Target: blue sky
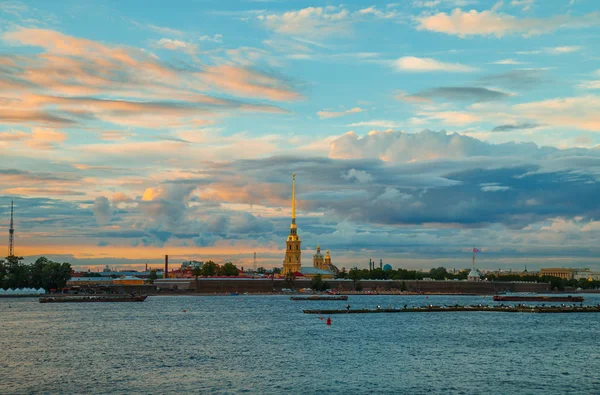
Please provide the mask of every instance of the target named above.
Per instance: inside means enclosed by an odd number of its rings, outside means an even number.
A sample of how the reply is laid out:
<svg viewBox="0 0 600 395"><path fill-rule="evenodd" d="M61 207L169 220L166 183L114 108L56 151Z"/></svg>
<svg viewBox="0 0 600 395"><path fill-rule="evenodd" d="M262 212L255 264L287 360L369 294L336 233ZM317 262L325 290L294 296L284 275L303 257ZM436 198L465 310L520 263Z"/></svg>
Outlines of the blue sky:
<svg viewBox="0 0 600 395"><path fill-rule="evenodd" d="M468 267L472 245L480 247L481 266L491 268L578 266L598 268L599 209L594 199L598 192L600 111L599 13L594 0L535 1L418 0L376 5L366 2L316 4L303 1L188 1L160 2L53 1L3 2L0 6L0 182L1 227L8 229L7 207L14 198L17 209L17 252L32 259L44 253L83 266L110 264L127 267L156 262L167 252L176 259L211 259L248 265L255 250L264 266L280 266L289 225L290 174L298 173L299 225L307 265L317 244L330 251L337 266L366 266L369 258L381 258L397 267Z"/></svg>

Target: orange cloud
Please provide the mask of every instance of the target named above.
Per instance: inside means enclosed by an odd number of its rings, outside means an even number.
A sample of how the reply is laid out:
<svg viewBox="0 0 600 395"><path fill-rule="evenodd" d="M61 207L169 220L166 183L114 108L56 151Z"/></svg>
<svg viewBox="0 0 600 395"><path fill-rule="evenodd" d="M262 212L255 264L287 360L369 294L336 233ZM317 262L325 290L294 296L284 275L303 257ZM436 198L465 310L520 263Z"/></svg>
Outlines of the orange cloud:
<svg viewBox="0 0 600 395"><path fill-rule="evenodd" d="M37 149L42 149L46 150L54 148L60 143L66 140L67 136L65 133L56 131L51 129L37 128L33 128L31 138L27 143L30 148Z"/></svg>
<svg viewBox="0 0 600 395"><path fill-rule="evenodd" d="M275 76L235 65L203 65L194 60L195 64L188 69L176 69L146 51L124 46L113 46L86 39L73 37L52 30L20 28L3 34L1 38L14 45L23 45L41 48L43 52L33 55L10 55L0 57L0 62L8 76L1 81L5 98L0 104L0 121L5 123L34 124L50 127L75 125L97 120L118 124L148 128L177 127L210 123L220 114L235 110L277 112L283 111L273 105L253 104L237 100L214 97L207 92L227 93L234 96L282 101L298 100L300 96L291 86Z"/></svg>
<svg viewBox="0 0 600 395"><path fill-rule="evenodd" d="M525 35L533 35L549 33L560 28L571 28L596 26L600 21L600 14L592 13L579 17L567 15L559 15L547 18L530 18L520 19L507 14L499 13L494 9L479 12L475 10L463 11L457 8L450 15L443 12L432 15L425 15L415 18L419 24L417 29L433 31L463 37L473 35L493 35L501 37L507 34L521 33Z"/></svg>

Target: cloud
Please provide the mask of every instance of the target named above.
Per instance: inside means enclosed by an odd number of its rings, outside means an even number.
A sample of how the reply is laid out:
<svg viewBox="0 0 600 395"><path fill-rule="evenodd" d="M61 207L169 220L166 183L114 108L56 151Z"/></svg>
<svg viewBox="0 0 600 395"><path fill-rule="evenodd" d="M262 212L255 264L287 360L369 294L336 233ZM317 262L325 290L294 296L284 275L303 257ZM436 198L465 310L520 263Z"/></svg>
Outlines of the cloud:
<svg viewBox="0 0 600 395"><path fill-rule="evenodd" d="M579 88L586 89L600 89L600 80L590 80L586 81L583 81L579 84L578 85Z"/></svg>
<svg viewBox="0 0 600 395"><path fill-rule="evenodd" d="M57 131L51 129L39 128L33 128L32 132L31 137L27 142L27 144L30 148L37 149L47 150L51 149L56 148L59 144L67 139L67 135L65 133Z"/></svg>
<svg viewBox="0 0 600 395"><path fill-rule="evenodd" d="M416 113L420 118L413 119L413 122L421 123L425 120L432 122L437 122L441 121L443 125L465 125L477 122L481 120L480 116L476 114L458 111L424 111Z"/></svg>
<svg viewBox="0 0 600 395"><path fill-rule="evenodd" d="M215 34L211 36L207 35L204 35L198 38L200 42L201 41L208 41L212 42L221 43L222 41L223 36L220 34Z"/></svg>
<svg viewBox="0 0 600 395"><path fill-rule="evenodd" d="M591 96L572 97L551 99L535 102L518 104L512 108L523 117L534 121L560 127L573 128L595 132L600 131L600 96Z"/></svg>
<svg viewBox="0 0 600 395"><path fill-rule="evenodd" d="M521 124L509 124L501 125L497 126L492 129L492 132L510 132L520 130L524 130L537 128L543 125L532 123L523 123Z"/></svg>
<svg viewBox="0 0 600 395"><path fill-rule="evenodd" d="M309 7L295 11L290 11L280 14L257 15L257 19L260 21L268 28L279 34L292 35L296 35L306 37L324 37L334 35L347 34L350 28L349 18L350 14L348 10L344 8L335 6L329 6L325 7Z"/></svg>
<svg viewBox="0 0 600 395"><path fill-rule="evenodd" d="M6 92L6 99L0 102L0 120L5 123L34 124L49 127L69 126L105 122L121 125L152 128L188 126L211 122L216 116L233 111L285 112L274 105L236 100L235 97L280 101L296 100L301 97L287 80L257 69L230 64L193 64L188 67L174 66L135 48L104 44L90 40L70 36L51 30L19 28L2 34L3 39L13 45L39 47L42 52L23 55L6 55L2 58L8 66L4 70L7 81L15 81L19 89ZM182 41L172 40L162 42L175 47ZM223 99L218 94L225 94L233 98Z"/></svg>
<svg viewBox="0 0 600 395"><path fill-rule="evenodd" d="M365 171L364 171L353 169L349 169L346 173L342 173L342 178L349 180L355 180L360 183L368 183L372 181L373 181L373 176Z"/></svg>
<svg viewBox="0 0 600 395"><path fill-rule="evenodd" d="M482 192L502 192L510 190L511 188L507 186L498 185L497 183L483 183L485 184L480 184Z"/></svg>
<svg viewBox="0 0 600 395"><path fill-rule="evenodd" d="M210 84L225 91L247 97L259 97L266 98L273 101L291 101L300 99L301 95L294 91L283 81L267 74L261 73L255 70L226 65L219 65L221 66L207 67L205 81Z"/></svg>
<svg viewBox="0 0 600 395"><path fill-rule="evenodd" d="M5 142L20 141L28 139L31 135L22 131L14 130L10 130L12 131L4 132L0 132L0 142Z"/></svg>
<svg viewBox="0 0 600 395"><path fill-rule="evenodd" d="M325 110L317 112L317 114L321 119L334 118L335 118L355 113L360 113L365 111L364 109L357 107L355 107L348 110L335 112L336 111L329 111Z"/></svg>
<svg viewBox="0 0 600 395"><path fill-rule="evenodd" d="M99 225L103 225L109 222L111 218L112 214L111 212L109 200L104 196L100 196L95 199L92 209L97 222Z"/></svg>
<svg viewBox="0 0 600 395"><path fill-rule="evenodd" d="M510 4L511 6L518 7L523 7L521 10L524 12L531 10L532 7L535 2L535 0L512 0Z"/></svg>
<svg viewBox="0 0 600 395"><path fill-rule="evenodd" d="M390 129L397 128L401 126L399 123L393 121L385 120L371 120L369 121L364 121L352 123L347 125L349 127L373 127L377 128Z"/></svg>
<svg viewBox="0 0 600 395"><path fill-rule="evenodd" d="M583 48L580 46L557 46L559 47L545 48L545 53L557 55L571 53L576 52L581 50Z"/></svg>
<svg viewBox="0 0 600 395"><path fill-rule="evenodd" d="M561 28L582 28L596 26L600 20L600 14L592 13L577 17L569 15L558 15L547 18L518 18L507 14L499 13L492 9L480 12L473 10L467 12L457 8L449 14L442 12L432 15L425 14L414 19L418 22L417 30L425 30L463 37L478 35L484 36L491 35L498 37L511 34L521 34L528 36L550 33Z"/></svg>
<svg viewBox="0 0 600 395"><path fill-rule="evenodd" d="M481 102L505 99L511 95L498 90L479 87L439 87L417 93L410 96L425 99L442 99L452 101L464 101Z"/></svg>
<svg viewBox="0 0 600 395"><path fill-rule="evenodd" d="M179 50L188 53L194 53L197 49L197 45L189 43L184 41L165 38L161 38L161 39L155 42L155 47L165 49L172 50L174 51Z"/></svg>
<svg viewBox="0 0 600 395"><path fill-rule="evenodd" d="M477 68L457 63L448 63L442 62L429 58L421 58L410 56L404 56L392 62L393 66L397 71L410 72L472 72L477 70Z"/></svg>
<svg viewBox="0 0 600 395"><path fill-rule="evenodd" d="M524 62L518 61L514 59L505 59L497 61L491 63L493 64L506 65L514 65L527 64L527 62Z"/></svg>
<svg viewBox="0 0 600 395"><path fill-rule="evenodd" d="M546 81L545 76L548 69L538 68L533 68L529 69L517 69L506 72L484 76L478 79L479 83L487 85L498 85L513 88L518 88L531 87L539 85Z"/></svg>

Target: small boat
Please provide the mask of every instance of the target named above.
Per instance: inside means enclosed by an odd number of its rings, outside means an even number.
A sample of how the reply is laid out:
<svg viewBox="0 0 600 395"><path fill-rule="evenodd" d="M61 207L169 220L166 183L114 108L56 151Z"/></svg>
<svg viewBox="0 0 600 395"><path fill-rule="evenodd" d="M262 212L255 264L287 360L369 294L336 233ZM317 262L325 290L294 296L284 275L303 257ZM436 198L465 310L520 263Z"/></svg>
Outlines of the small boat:
<svg viewBox="0 0 600 395"><path fill-rule="evenodd" d="M290 297L290 300L300 301L301 300L307 300L312 301L316 300L327 301L335 301L348 300L348 296L346 295L329 296L325 295L314 295L310 296L294 296Z"/></svg>
<svg viewBox="0 0 600 395"><path fill-rule="evenodd" d="M93 294L91 295L60 295L44 296L39 298L39 303L78 303L101 302L141 302L146 301L147 295L98 295Z"/></svg>
<svg viewBox="0 0 600 395"><path fill-rule="evenodd" d="M579 296L550 296L528 295L494 295L493 298L494 301L523 301L546 302L583 302L585 297Z"/></svg>

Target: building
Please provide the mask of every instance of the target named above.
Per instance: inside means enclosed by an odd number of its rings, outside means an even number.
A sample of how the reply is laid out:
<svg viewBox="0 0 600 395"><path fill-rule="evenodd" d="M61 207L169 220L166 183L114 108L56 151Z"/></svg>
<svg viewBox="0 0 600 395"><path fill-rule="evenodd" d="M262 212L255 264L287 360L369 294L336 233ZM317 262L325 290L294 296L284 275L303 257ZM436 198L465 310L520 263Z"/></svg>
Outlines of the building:
<svg viewBox="0 0 600 395"><path fill-rule="evenodd" d="M326 272L331 272L327 274L334 274L338 271L336 267L332 264L329 250L327 250L325 257L321 252L320 244L319 246L318 244L316 253L313 257L313 268L325 271ZM302 275L305 271L305 268L301 268Z"/></svg>
<svg viewBox="0 0 600 395"><path fill-rule="evenodd" d="M473 267L469 273L467 279L469 281L480 281L481 279L481 277L478 271Z"/></svg>
<svg viewBox="0 0 600 395"><path fill-rule="evenodd" d="M481 280L481 276L479 272L475 267L475 253L480 251L477 249L473 248L472 264L472 268L467 277L467 281L479 281Z"/></svg>
<svg viewBox="0 0 600 395"><path fill-rule="evenodd" d="M113 284L118 285L141 285L145 284L143 279L132 276L124 276L113 280Z"/></svg>
<svg viewBox="0 0 600 395"><path fill-rule="evenodd" d="M574 279L575 274L579 272L585 272L590 270L586 268L582 269L570 268L542 268L540 271L540 276L549 276L558 277L563 279L570 280Z"/></svg>
<svg viewBox="0 0 600 395"><path fill-rule="evenodd" d="M282 274L285 275L289 273L298 273L301 269L301 240L297 233L295 203L295 174L293 174L292 181L292 221L290 227L290 233L287 238L286 245L286 251L283 263L283 269Z"/></svg>
<svg viewBox="0 0 600 395"><path fill-rule="evenodd" d="M585 269L587 270L577 271L574 275L574 279L576 280L580 280L584 279L590 281L600 281L600 272L596 271L597 272L590 271L589 269Z"/></svg>
<svg viewBox="0 0 600 395"><path fill-rule="evenodd" d="M86 286L93 286L108 285L112 285L113 279L109 277L73 277L66 282L67 287Z"/></svg>
<svg viewBox="0 0 600 395"><path fill-rule="evenodd" d="M317 252L313 257L313 267L301 267L301 240L297 232L295 202L295 174L292 175L292 219L290 227L290 233L287 238L286 243L286 251L283 263L282 275L286 275L289 273L308 277L312 277L318 274L325 278L333 278L337 268L332 265L329 250L324 257L320 250L320 246L317 247Z"/></svg>

